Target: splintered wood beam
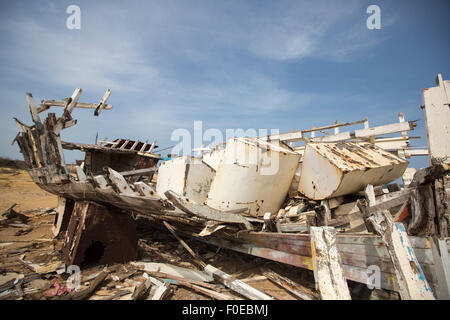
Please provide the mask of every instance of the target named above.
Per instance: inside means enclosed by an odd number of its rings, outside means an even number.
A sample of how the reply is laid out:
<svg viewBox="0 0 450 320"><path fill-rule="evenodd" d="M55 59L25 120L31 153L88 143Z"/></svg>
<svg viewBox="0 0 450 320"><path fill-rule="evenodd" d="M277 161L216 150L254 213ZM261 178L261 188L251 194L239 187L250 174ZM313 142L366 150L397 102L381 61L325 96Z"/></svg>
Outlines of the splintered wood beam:
<svg viewBox="0 0 450 320"><path fill-rule="evenodd" d="M413 130L415 126L415 125L414 121L410 121L408 122L401 122L385 125L369 128L365 129L355 130L354 134L355 138L359 138L368 137L386 134L397 133L399 132Z"/></svg>
<svg viewBox="0 0 450 320"><path fill-rule="evenodd" d="M344 272L341 260L336 243L336 230L332 227L312 227L310 228L311 244L311 249L314 273L317 288L320 292L322 300L351 300L351 298Z"/></svg>
<svg viewBox="0 0 450 320"><path fill-rule="evenodd" d="M157 168L155 167L150 167L152 168L148 168L133 170L122 172L120 172L121 175L125 177L126 176L142 175L148 173L157 171Z"/></svg>
<svg viewBox="0 0 450 320"><path fill-rule="evenodd" d="M204 263L198 255L188 246L184 240L179 237L179 236L173 228L168 222L164 221L163 222L164 225L169 231L180 243L191 255L193 258L195 263L201 267L204 268L206 267L206 263Z"/></svg>
<svg viewBox="0 0 450 320"><path fill-rule="evenodd" d="M183 211L190 214L211 220L220 222L233 223L237 223L244 224L248 230L253 230L253 226L251 224L246 218L241 215L217 210L209 207L205 205L201 205L191 201L188 199L181 196L170 190L167 190L164 194L174 205Z"/></svg>
<svg viewBox="0 0 450 320"><path fill-rule="evenodd" d="M41 121L38 114L39 113L36 106L34 99L31 93L26 93L26 96L30 111L32 118L33 121L36 125L41 124Z"/></svg>
<svg viewBox="0 0 450 320"><path fill-rule="evenodd" d="M59 134L61 130L63 130L67 122L69 122L72 120L71 113L73 110L82 92L82 88L76 88L71 97L67 100L62 116L58 119L54 128L54 132L58 135Z"/></svg>
<svg viewBox="0 0 450 320"><path fill-rule="evenodd" d="M366 219L372 224L372 225L377 234L381 236L391 258L395 271L399 287L399 292L402 300L434 300L434 296L426 279L422 268L419 264L405 229L402 223L394 223L393 219L388 210L383 210L374 213Z"/></svg>
<svg viewBox="0 0 450 320"><path fill-rule="evenodd" d="M225 286L247 298L253 300L274 300L272 297L252 287L245 283L218 269L211 265L208 265L203 269L215 279L225 285Z"/></svg>
<svg viewBox="0 0 450 320"><path fill-rule="evenodd" d="M316 300L320 298L307 288L294 282L291 280L276 273L268 269L263 271L263 275L271 281L295 296L303 300Z"/></svg>
<svg viewBox="0 0 450 320"><path fill-rule="evenodd" d="M127 195L138 195L137 193L132 190L130 186L122 175L116 171L110 168L107 168L109 175L108 175L110 180L113 185L119 192L119 193Z"/></svg>
<svg viewBox="0 0 450 320"><path fill-rule="evenodd" d="M37 112L40 113L47 110L51 107L55 106L56 107L65 107L66 105L66 101L48 100L42 100L40 105L37 109ZM96 109L99 105L95 103L89 103L77 102L75 106L75 108L91 109ZM112 105L107 104L101 109L104 110L110 110L112 109Z"/></svg>
<svg viewBox="0 0 450 320"><path fill-rule="evenodd" d="M95 116L99 116L100 112L105 108L107 100L108 100L111 94L111 90L109 88L105 93L100 102L95 109L94 114Z"/></svg>

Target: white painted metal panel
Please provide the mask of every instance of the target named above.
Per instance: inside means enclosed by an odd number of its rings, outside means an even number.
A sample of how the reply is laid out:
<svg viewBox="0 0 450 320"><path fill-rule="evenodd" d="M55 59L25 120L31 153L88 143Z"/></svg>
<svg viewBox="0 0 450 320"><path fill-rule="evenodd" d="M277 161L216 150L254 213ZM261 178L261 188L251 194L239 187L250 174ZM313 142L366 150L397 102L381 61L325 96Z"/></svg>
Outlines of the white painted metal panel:
<svg viewBox="0 0 450 320"><path fill-rule="evenodd" d="M299 162L300 155L278 141L267 141L260 139L238 138L228 140L222 162L219 165L205 204L215 209L225 211L248 209L250 214L256 216L263 216L265 212L277 213L285 198Z"/></svg>
<svg viewBox="0 0 450 320"><path fill-rule="evenodd" d="M423 100L425 117L427 130L428 146L430 159L435 158L448 159L450 156L450 108L449 104L450 90L450 80L442 81L442 77L438 74L438 86L423 90Z"/></svg>
<svg viewBox="0 0 450 320"><path fill-rule="evenodd" d="M192 200L198 203L202 203L204 202L209 191L209 188L214 175L214 170L210 167L203 163L198 159L192 157L184 156L163 162L160 166L158 172L158 176L156 188L156 192L161 198L166 199L164 192L171 190Z"/></svg>
<svg viewBox="0 0 450 320"><path fill-rule="evenodd" d="M393 181L402 176L409 163L405 160L400 158L369 143L340 142L338 143L309 143L306 147L305 153L303 159L299 185L299 191L306 196L313 199L318 200L335 197L356 192L363 189L367 184L378 185L382 185Z"/></svg>

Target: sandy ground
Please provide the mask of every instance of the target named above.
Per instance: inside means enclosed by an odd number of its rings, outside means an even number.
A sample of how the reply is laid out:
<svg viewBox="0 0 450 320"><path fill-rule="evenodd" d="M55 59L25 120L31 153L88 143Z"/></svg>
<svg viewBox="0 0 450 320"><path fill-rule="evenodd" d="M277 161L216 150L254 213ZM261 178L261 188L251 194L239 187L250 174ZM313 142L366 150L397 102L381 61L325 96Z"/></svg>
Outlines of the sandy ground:
<svg viewBox="0 0 450 320"><path fill-rule="evenodd" d="M6 167L0 167L0 212L2 212L15 203L17 203L16 209L19 211L33 210L39 208L54 208L57 204L57 197L39 188L31 179L28 173L24 170Z"/></svg>

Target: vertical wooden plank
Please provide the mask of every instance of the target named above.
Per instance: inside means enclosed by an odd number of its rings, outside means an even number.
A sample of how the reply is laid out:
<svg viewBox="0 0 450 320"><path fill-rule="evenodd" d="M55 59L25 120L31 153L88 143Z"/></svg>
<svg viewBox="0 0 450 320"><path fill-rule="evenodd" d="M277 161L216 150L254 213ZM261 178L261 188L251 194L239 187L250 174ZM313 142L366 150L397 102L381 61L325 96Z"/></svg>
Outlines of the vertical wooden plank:
<svg viewBox="0 0 450 320"><path fill-rule="evenodd" d="M402 223L395 223L388 210L384 210L373 214L368 219L372 224L375 230L381 237L387 248L393 264L399 285L399 290L402 300L434 300L433 294L424 275L423 270L418 262L405 229Z"/></svg>
<svg viewBox="0 0 450 320"><path fill-rule="evenodd" d="M311 248L313 264L314 274L317 288L320 292L322 299L327 300L351 300L350 292L349 291L343 269L336 243L336 230L332 227L310 227L311 243Z"/></svg>
<svg viewBox="0 0 450 320"><path fill-rule="evenodd" d="M442 300L450 300L450 261L448 252L448 248L445 240L437 239L437 246L434 239L430 239L430 243L433 255L434 264L433 267L433 271L437 279L437 284L435 284L436 289L436 293L437 299Z"/></svg>

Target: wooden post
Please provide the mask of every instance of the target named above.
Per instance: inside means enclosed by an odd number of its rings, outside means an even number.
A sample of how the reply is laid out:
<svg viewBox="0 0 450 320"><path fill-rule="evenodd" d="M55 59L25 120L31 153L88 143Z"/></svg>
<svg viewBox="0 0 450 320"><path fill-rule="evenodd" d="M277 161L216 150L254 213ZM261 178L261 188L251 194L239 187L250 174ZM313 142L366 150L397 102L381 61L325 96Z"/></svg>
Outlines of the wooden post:
<svg viewBox="0 0 450 320"><path fill-rule="evenodd" d="M336 230L332 227L311 227L310 233L311 237L311 249L316 286L320 293L323 300L351 300L350 292L349 291L343 269L336 242Z"/></svg>
<svg viewBox="0 0 450 320"><path fill-rule="evenodd" d="M377 234L381 236L392 260L399 286L399 291L400 295L403 300L435 300L424 274L423 270L419 264L412 247L405 229L402 223L394 223L393 219L388 210L382 210L372 214L367 220L371 223Z"/></svg>

